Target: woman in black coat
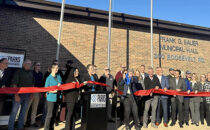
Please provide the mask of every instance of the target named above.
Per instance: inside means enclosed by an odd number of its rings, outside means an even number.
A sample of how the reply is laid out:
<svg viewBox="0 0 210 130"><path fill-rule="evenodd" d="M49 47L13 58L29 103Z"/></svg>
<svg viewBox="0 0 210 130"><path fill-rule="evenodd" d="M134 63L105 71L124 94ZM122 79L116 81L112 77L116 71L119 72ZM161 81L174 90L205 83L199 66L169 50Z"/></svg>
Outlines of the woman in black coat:
<svg viewBox="0 0 210 130"><path fill-rule="evenodd" d="M65 126L65 130L69 130L72 129L73 123L73 118L74 116L76 103L78 102L79 93L79 89L72 89L64 91L64 97L65 97L64 101L66 102L67 106L66 122ZM78 82L80 83L79 74L79 70L76 68L71 68L68 73L69 74L65 76L67 76L66 79L65 83Z"/></svg>

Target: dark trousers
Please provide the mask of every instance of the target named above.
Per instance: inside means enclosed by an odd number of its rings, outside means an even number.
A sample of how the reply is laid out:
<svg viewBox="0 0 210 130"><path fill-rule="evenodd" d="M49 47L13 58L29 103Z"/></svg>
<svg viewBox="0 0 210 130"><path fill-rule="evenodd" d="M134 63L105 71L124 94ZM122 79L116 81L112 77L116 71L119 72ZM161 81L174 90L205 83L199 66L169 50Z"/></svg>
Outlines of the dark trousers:
<svg viewBox="0 0 210 130"><path fill-rule="evenodd" d="M47 114L45 122L44 130L54 130L54 125L56 118L57 114L56 116L57 106L58 106L56 102L51 102L47 101Z"/></svg>
<svg viewBox="0 0 210 130"><path fill-rule="evenodd" d="M3 115L4 113L4 101L0 101L0 115Z"/></svg>
<svg viewBox="0 0 210 130"><path fill-rule="evenodd" d="M205 113L206 115L206 109L205 111L206 107L205 109L206 106L204 101L202 102L200 102L200 119L201 123L204 123Z"/></svg>
<svg viewBox="0 0 210 130"><path fill-rule="evenodd" d="M161 122L162 114L160 113L163 113L164 121L164 123L168 123L168 107L167 102L168 104L168 99L167 98L163 98L159 97L159 100L157 110L157 115L156 120L159 124Z"/></svg>
<svg viewBox="0 0 210 130"><path fill-rule="evenodd" d="M179 124L183 124L183 103L178 100L180 99L176 98L177 99L173 102L171 104L172 114L171 112L172 116L171 114L172 122L176 122L176 118L177 112L176 114L177 108L178 107L179 120Z"/></svg>
<svg viewBox="0 0 210 130"><path fill-rule="evenodd" d="M206 121L208 126L210 126L210 104L208 104L210 103L206 104Z"/></svg>
<svg viewBox="0 0 210 130"><path fill-rule="evenodd" d="M75 102L68 102L66 103L67 107L66 122L65 126L65 130L72 130L73 128L72 129L73 124L75 109Z"/></svg>
<svg viewBox="0 0 210 130"><path fill-rule="evenodd" d="M135 126L138 127L139 121L138 114L138 110L136 102L134 99L135 98L131 95L127 95L127 96L124 101L124 109L125 121L125 125L128 126L129 126L130 118L130 114L132 113L134 120Z"/></svg>
<svg viewBox="0 0 210 130"><path fill-rule="evenodd" d="M189 109L190 99L184 99L184 122L188 122L187 123L189 122L189 118L190 114L189 116L190 112L189 113L190 110Z"/></svg>

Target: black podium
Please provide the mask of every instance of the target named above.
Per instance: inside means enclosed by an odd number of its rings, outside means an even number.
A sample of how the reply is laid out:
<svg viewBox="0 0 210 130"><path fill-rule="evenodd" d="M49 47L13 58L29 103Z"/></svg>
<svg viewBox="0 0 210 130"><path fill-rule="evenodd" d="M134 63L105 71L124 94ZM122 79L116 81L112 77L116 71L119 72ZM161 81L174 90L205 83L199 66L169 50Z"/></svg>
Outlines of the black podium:
<svg viewBox="0 0 210 130"><path fill-rule="evenodd" d="M106 92L86 92L83 96L83 103L82 118L82 122L81 126L82 130L107 130L107 123L108 119L107 115L108 111L108 93Z"/></svg>

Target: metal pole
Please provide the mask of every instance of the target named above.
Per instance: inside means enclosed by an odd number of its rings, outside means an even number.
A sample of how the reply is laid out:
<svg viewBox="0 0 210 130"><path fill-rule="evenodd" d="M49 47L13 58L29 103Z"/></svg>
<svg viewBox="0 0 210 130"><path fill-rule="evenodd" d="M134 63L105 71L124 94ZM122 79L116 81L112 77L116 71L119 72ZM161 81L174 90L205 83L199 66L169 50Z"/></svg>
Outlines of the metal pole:
<svg viewBox="0 0 210 130"><path fill-rule="evenodd" d="M62 25L64 13L65 4L65 0L62 0L62 4L60 18L59 32L58 36L57 45L56 58L56 60L59 60L60 44L61 38L62 29Z"/></svg>
<svg viewBox="0 0 210 130"><path fill-rule="evenodd" d="M151 31L151 67L153 67L153 0L151 0L151 20L150 18L151 25L150 29Z"/></svg>
<svg viewBox="0 0 210 130"><path fill-rule="evenodd" d="M112 24L111 26L112 22L112 0L109 0L109 14L108 29L108 50L107 51L108 55L107 60L107 65L109 69L110 67L110 57L111 43L111 28Z"/></svg>

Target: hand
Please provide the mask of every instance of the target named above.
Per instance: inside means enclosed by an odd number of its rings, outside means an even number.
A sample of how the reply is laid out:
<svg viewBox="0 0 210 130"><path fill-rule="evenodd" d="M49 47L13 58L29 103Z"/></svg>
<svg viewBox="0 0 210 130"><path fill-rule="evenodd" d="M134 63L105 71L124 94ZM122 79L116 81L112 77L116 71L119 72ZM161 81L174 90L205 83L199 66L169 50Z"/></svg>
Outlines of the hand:
<svg viewBox="0 0 210 130"><path fill-rule="evenodd" d="M18 94L15 94L15 100L16 102L20 102L21 99L20 98Z"/></svg>
<svg viewBox="0 0 210 130"><path fill-rule="evenodd" d="M59 87L61 84L59 82L57 86Z"/></svg>
<svg viewBox="0 0 210 130"><path fill-rule="evenodd" d="M153 93L150 93L151 98L153 95Z"/></svg>
<svg viewBox="0 0 210 130"><path fill-rule="evenodd" d="M123 79L127 78L126 77L126 74L123 74Z"/></svg>
<svg viewBox="0 0 210 130"><path fill-rule="evenodd" d="M176 97L176 95L172 95L175 97Z"/></svg>
<svg viewBox="0 0 210 130"><path fill-rule="evenodd" d="M182 90L180 89L176 89L176 91L180 92Z"/></svg>
<svg viewBox="0 0 210 130"><path fill-rule="evenodd" d="M57 93L57 90L53 90L55 91L49 91L49 93Z"/></svg>
<svg viewBox="0 0 210 130"><path fill-rule="evenodd" d="M87 81L82 82L85 84L83 85L87 85Z"/></svg>
<svg viewBox="0 0 210 130"><path fill-rule="evenodd" d="M115 94L115 93L113 91L111 94L113 98Z"/></svg>
<svg viewBox="0 0 210 130"><path fill-rule="evenodd" d="M5 88L7 86L3 85L2 88Z"/></svg>
<svg viewBox="0 0 210 130"><path fill-rule="evenodd" d="M167 91L167 88L164 88L164 91Z"/></svg>
<svg viewBox="0 0 210 130"><path fill-rule="evenodd" d="M196 95L198 92L198 90L196 90L195 93Z"/></svg>
<svg viewBox="0 0 210 130"><path fill-rule="evenodd" d="M76 83L74 80L72 83Z"/></svg>
<svg viewBox="0 0 210 130"><path fill-rule="evenodd" d="M187 94L190 94L190 90L189 91L188 89Z"/></svg>
<svg viewBox="0 0 210 130"><path fill-rule="evenodd" d="M156 86L155 89L159 89L159 86Z"/></svg>

